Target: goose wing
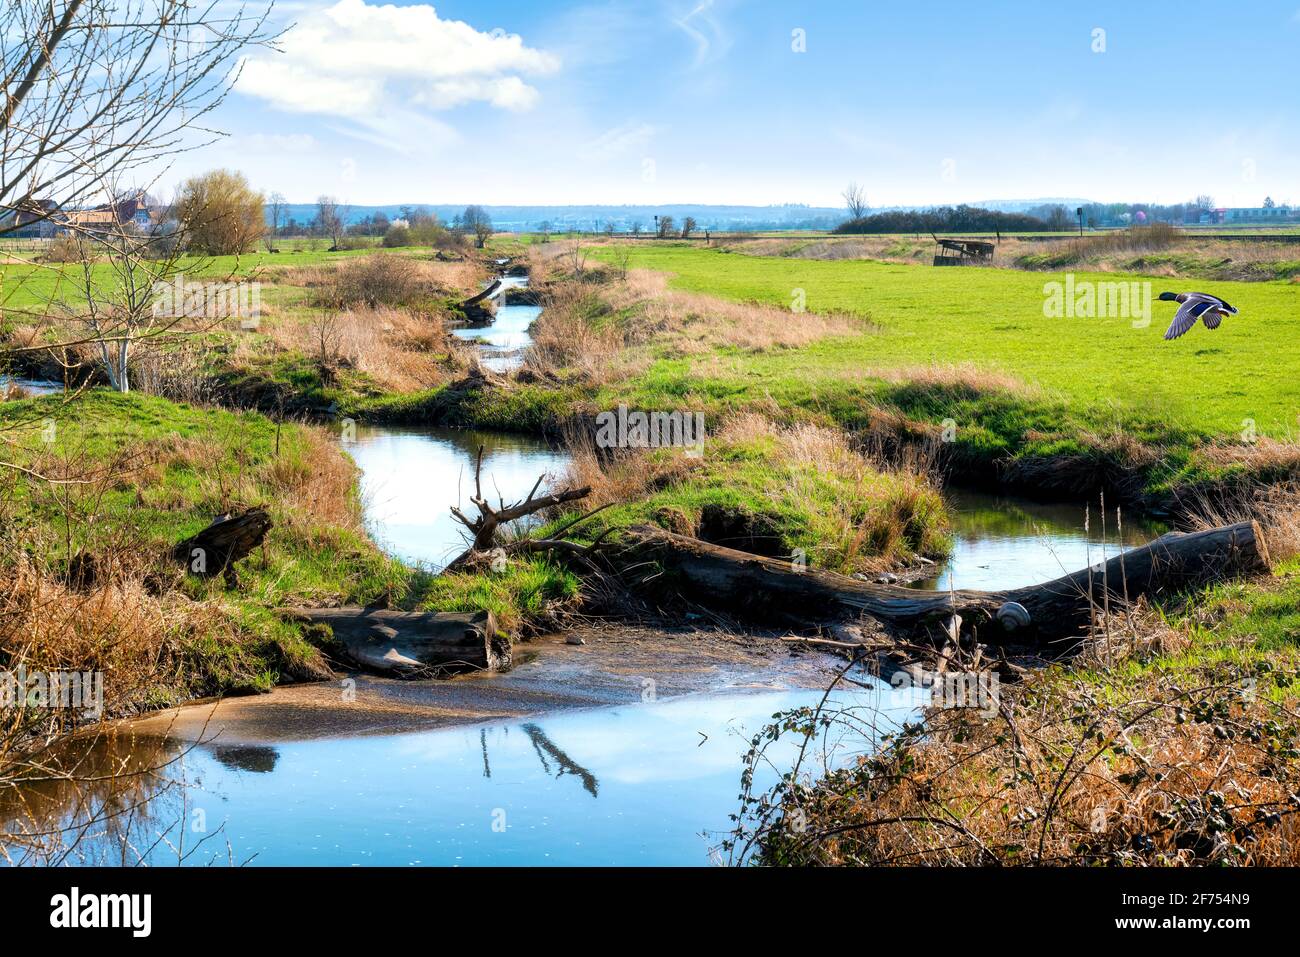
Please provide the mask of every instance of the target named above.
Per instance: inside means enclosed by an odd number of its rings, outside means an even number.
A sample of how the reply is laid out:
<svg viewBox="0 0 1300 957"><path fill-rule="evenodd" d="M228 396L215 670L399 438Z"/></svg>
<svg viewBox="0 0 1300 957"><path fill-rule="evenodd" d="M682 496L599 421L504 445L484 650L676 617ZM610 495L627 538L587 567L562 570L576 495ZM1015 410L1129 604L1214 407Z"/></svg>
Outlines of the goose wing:
<svg viewBox="0 0 1300 957"><path fill-rule="evenodd" d="M1185 334L1207 310L1217 306L1219 301L1213 297L1197 293L1189 293L1184 301L1174 316L1164 336L1166 340L1175 339Z"/></svg>

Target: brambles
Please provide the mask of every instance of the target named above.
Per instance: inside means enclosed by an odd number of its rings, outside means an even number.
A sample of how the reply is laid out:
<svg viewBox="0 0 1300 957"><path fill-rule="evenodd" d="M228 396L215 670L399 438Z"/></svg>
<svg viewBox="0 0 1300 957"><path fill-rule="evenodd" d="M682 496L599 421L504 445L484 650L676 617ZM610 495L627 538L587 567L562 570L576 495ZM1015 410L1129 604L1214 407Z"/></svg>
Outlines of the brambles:
<svg viewBox="0 0 1300 957"><path fill-rule="evenodd" d="M811 784L798 775L762 795L745 791L739 827L725 845L735 859L785 864L930 865L1295 865L1297 815L1300 811L1300 720L1293 706L1297 670L1260 661L1245 669L1205 666L1171 676L1154 671L1124 682L1122 695L1064 675L1046 673L1003 695L1001 714L987 721L968 710L929 709L921 721L885 738L884 745ZM828 733L849 720L828 709L781 715L766 738ZM757 738L746 766L755 766L767 744Z"/></svg>

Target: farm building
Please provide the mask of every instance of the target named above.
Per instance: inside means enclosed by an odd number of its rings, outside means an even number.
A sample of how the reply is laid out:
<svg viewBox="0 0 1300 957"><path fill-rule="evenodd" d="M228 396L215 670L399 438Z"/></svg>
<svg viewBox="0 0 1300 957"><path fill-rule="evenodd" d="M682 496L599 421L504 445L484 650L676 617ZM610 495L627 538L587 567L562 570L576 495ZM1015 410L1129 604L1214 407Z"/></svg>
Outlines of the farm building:
<svg viewBox="0 0 1300 957"><path fill-rule="evenodd" d="M75 232L82 234L105 234L125 227L146 231L158 221L159 212L147 203L144 196L136 196L82 210L59 210L51 200L34 200L19 204L15 210L0 214L0 234L16 238L51 238Z"/></svg>

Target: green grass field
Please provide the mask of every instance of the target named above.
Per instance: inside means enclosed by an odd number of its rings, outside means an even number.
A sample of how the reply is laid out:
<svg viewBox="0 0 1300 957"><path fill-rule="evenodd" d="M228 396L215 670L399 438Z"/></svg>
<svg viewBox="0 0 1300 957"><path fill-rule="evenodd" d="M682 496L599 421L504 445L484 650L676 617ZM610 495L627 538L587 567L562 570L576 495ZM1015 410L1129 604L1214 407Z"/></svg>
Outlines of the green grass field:
<svg viewBox="0 0 1300 957"><path fill-rule="evenodd" d="M1222 296L1241 310L1214 332L1198 327L1177 342L1161 338L1175 305L1153 301L1167 287L1179 292L1188 281L1110 274L1075 273L1076 282L1151 281L1153 298L1150 325L1138 327L1128 318L1046 318L1044 284L1064 280L1064 274L963 267L936 268L861 261L820 261L736 255L678 244L633 245L631 266L669 272L676 287L739 300L790 306L802 292L808 311L842 311L870 317L876 333L822 341L802 349L727 356L726 371L709 387L716 391L770 392L777 400L837 393L877 372L929 364L974 366L1007 374L1052 393L1073 408L1164 420L1178 427L1225 436L1238 435L1251 419L1259 433L1281 438L1295 433L1300 409L1300 382L1293 371L1300 356L1300 284L1218 282L1203 290ZM671 380L692 378L690 361L663 359L648 374L645 385L671 392Z"/></svg>

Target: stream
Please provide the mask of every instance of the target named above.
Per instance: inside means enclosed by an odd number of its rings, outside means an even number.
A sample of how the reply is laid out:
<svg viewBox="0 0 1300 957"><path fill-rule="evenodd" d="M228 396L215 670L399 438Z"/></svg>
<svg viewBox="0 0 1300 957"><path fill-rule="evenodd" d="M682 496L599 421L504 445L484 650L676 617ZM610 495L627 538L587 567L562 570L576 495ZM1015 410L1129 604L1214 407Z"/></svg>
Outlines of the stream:
<svg viewBox="0 0 1300 957"><path fill-rule="evenodd" d="M533 305L512 304L507 301L511 290L529 288L528 276L502 276L502 286L492 298L498 301L494 320L486 327L477 326L455 329L452 333L459 338L479 343L483 366L497 372L509 371L521 365L524 350L532 340L528 329L541 313L541 307Z"/></svg>
<svg viewBox="0 0 1300 957"><path fill-rule="evenodd" d="M836 659L815 655L707 663L688 674L661 673L616 644L606 656L556 640L503 675L421 683L359 678L373 708L339 721L338 689L332 684L293 687L220 705L254 722L214 720L193 737L147 730L100 742L89 765L166 766L156 773L113 777L88 789L49 783L0 798L0 818L9 827L52 819L81 837L64 863L387 865L704 865L731 824L748 740L783 709L816 705ZM493 498L521 499L541 474L562 474L567 458L539 439L443 429L360 426L345 447L360 467L367 522L377 542L404 561L437 570L463 549L465 542L448 506L469 504L476 451L484 447L484 479ZM1100 522L1085 533L1083 509L963 491L947 492L955 516L953 555L916 588L1003 588L1043 581L1102 558ZM884 734L916 711L924 692L890 687L862 673L863 687L837 692L832 705L852 709ZM537 307L502 305L492 327L457 332L480 343L486 359L503 369L517 363ZM816 768L839 765L875 745L871 734L845 742L826 738L815 749ZM794 754L783 741L757 776L758 788L772 784ZM1144 543L1160 529L1133 522L1125 528L1124 548ZM97 809L119 809L128 804L137 809L79 833ZM1106 555L1120 547L1112 528Z"/></svg>

